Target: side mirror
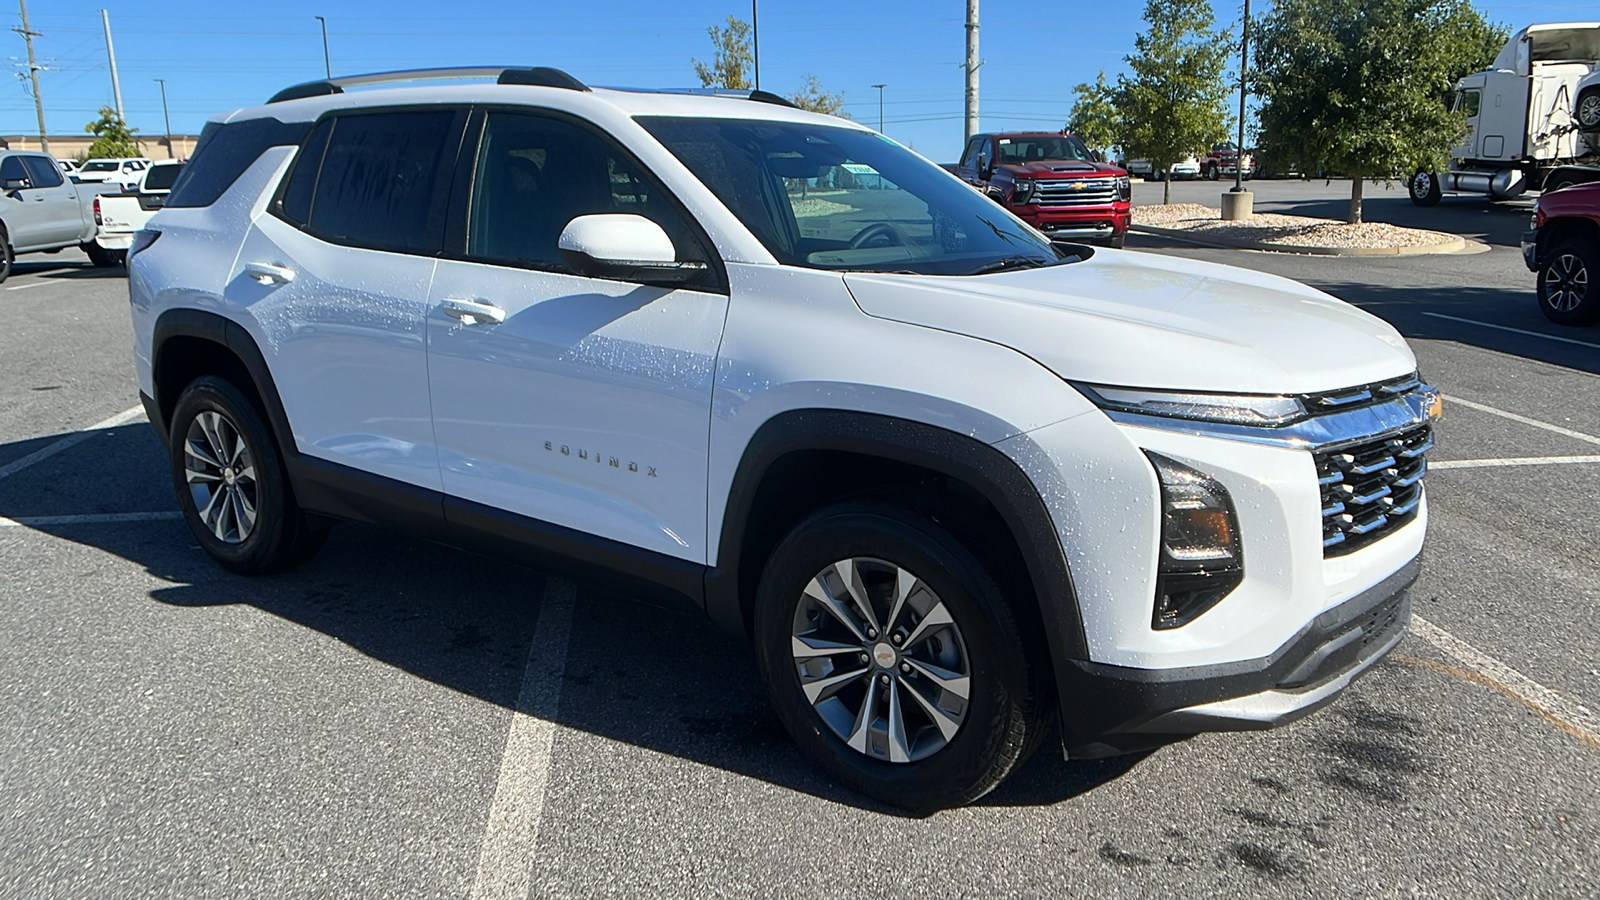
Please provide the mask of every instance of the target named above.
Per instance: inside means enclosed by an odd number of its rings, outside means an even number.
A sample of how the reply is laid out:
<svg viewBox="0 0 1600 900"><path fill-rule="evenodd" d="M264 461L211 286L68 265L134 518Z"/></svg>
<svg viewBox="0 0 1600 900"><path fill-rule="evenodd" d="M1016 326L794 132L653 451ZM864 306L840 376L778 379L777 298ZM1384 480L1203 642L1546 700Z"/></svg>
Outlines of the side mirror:
<svg viewBox="0 0 1600 900"><path fill-rule="evenodd" d="M698 261L678 261L673 243L660 225L643 216L632 214L597 214L578 217L570 221L560 235L558 246L566 262L577 273L593 277L658 284L676 285L696 280L708 271L707 263Z"/></svg>
<svg viewBox="0 0 1600 900"><path fill-rule="evenodd" d="M30 180L25 179L5 179L0 182L0 189L7 191L14 191L26 189L32 186Z"/></svg>
<svg viewBox="0 0 1600 900"><path fill-rule="evenodd" d="M977 167L980 177L986 180L993 174L993 169L989 161L987 153L985 152L980 154L977 160Z"/></svg>
<svg viewBox="0 0 1600 900"><path fill-rule="evenodd" d="M1091 160L1098 163L1102 163L1105 161L1101 152L1097 150L1091 150L1090 153Z"/></svg>

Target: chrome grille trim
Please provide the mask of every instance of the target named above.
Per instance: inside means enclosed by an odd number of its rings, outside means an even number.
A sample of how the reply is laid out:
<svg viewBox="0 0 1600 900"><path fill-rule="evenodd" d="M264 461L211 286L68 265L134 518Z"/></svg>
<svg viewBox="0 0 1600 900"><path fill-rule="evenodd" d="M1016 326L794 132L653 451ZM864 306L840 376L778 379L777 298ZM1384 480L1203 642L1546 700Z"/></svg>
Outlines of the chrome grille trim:
<svg viewBox="0 0 1600 900"><path fill-rule="evenodd" d="M1410 522L1420 506L1427 464L1425 454L1433 443L1431 425L1423 424L1401 433L1374 436L1362 442L1314 452L1321 494L1324 556L1339 556L1359 550Z"/></svg>
<svg viewBox="0 0 1600 900"><path fill-rule="evenodd" d="M1113 202L1117 195L1115 179L1060 179L1060 180L1036 180L1031 204L1048 207L1098 206Z"/></svg>

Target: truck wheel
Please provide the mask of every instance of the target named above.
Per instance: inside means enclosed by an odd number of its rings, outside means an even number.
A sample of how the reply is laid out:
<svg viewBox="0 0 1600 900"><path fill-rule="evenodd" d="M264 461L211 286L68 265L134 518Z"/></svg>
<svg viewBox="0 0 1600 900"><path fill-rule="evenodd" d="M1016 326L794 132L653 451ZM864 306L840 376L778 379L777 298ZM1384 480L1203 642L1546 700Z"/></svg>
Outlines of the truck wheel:
<svg viewBox="0 0 1600 900"><path fill-rule="evenodd" d="M1206 177L1208 180L1215 181L1219 180L1220 176L1220 172L1218 166L1208 166L1206 172Z"/></svg>
<svg viewBox="0 0 1600 900"><path fill-rule="evenodd" d="M1600 270L1600 250L1591 242L1579 239L1570 239L1559 244L1547 254L1539 269L1537 291L1541 310L1548 319L1559 324L1574 326L1590 325L1600 319L1600 292L1593 283Z"/></svg>
<svg viewBox="0 0 1600 900"><path fill-rule="evenodd" d="M934 521L885 503L855 502L820 510L790 532L766 562L756 600L755 631L759 660L780 719L806 758L854 790L898 806L921 811L969 803L1001 783L1035 745L1044 714L1023 642L997 583L964 545Z"/></svg>
<svg viewBox="0 0 1600 900"><path fill-rule="evenodd" d="M1580 96L1576 105L1576 115L1581 131L1600 131L1600 88L1591 88Z"/></svg>
<svg viewBox="0 0 1600 900"><path fill-rule="evenodd" d="M1107 242L1107 246L1117 249L1124 249L1126 232L1120 232L1114 234Z"/></svg>
<svg viewBox="0 0 1600 900"><path fill-rule="evenodd" d="M239 574L261 574L291 567L315 554L326 536L326 530L313 528L296 504L285 471L267 427L249 399L231 382L216 376L203 376L186 387L174 410L169 441L171 470L183 516L199 545L223 567Z"/></svg>
<svg viewBox="0 0 1600 900"><path fill-rule="evenodd" d="M4 282L11 273L15 257L13 249L9 242L9 237L3 225L0 225L0 283Z"/></svg>
<svg viewBox="0 0 1600 900"><path fill-rule="evenodd" d="M1409 190L1411 199L1414 204L1421 207L1430 207L1438 204L1442 194L1437 174L1419 170L1410 181Z"/></svg>
<svg viewBox="0 0 1600 900"><path fill-rule="evenodd" d="M116 252L106 249L92 241L79 246L87 254L93 266L100 268L116 267L120 262Z"/></svg>

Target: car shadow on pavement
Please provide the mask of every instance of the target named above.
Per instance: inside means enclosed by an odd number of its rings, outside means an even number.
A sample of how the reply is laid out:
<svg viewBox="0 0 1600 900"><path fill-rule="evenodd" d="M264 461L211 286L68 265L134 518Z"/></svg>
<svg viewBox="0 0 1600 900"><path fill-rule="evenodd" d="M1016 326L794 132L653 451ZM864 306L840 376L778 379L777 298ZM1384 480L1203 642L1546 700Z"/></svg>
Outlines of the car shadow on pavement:
<svg viewBox="0 0 1600 900"><path fill-rule="evenodd" d="M278 619L325 634L386 666L506 709L516 709L524 679L547 576L535 570L365 526L340 525L317 557L291 571L254 579L226 573L202 552L181 520L31 525L32 529L129 560L162 582L148 596L161 604L198 610L247 604ZM904 813L848 791L802 760L771 709L749 642L722 633L696 613L658 607L579 582L556 722L599 738L666 754L852 806L898 816ZM171 510L176 508L161 446L146 423L115 428L0 480L0 517L9 518ZM1033 758L984 803L1007 806L1053 805L1124 774L1139 758L1089 762L1063 762L1055 739L1047 738ZM340 697L336 680L327 687L335 702L360 703L360 697Z"/></svg>

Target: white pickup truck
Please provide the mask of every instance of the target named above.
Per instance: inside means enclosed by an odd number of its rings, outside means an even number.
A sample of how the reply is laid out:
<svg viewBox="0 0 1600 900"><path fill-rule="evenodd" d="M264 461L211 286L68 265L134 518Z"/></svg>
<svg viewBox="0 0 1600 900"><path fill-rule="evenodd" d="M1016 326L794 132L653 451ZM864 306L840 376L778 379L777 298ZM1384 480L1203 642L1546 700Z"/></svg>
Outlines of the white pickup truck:
<svg viewBox="0 0 1600 900"><path fill-rule="evenodd" d="M93 244L100 253L90 252L91 257L106 253L113 264L122 265L135 236L162 207L185 163L179 162L163 162L150 166L143 174L136 186L123 192L102 194L94 198L93 215L97 230Z"/></svg>
<svg viewBox="0 0 1600 900"><path fill-rule="evenodd" d="M93 217L93 200L99 193L120 189L118 184L74 184L65 177L53 158L43 153L0 152L0 282L9 276L16 254L36 252L54 253L64 248L78 246L86 251L96 266L116 265L116 260L103 252L94 242L96 227Z"/></svg>

